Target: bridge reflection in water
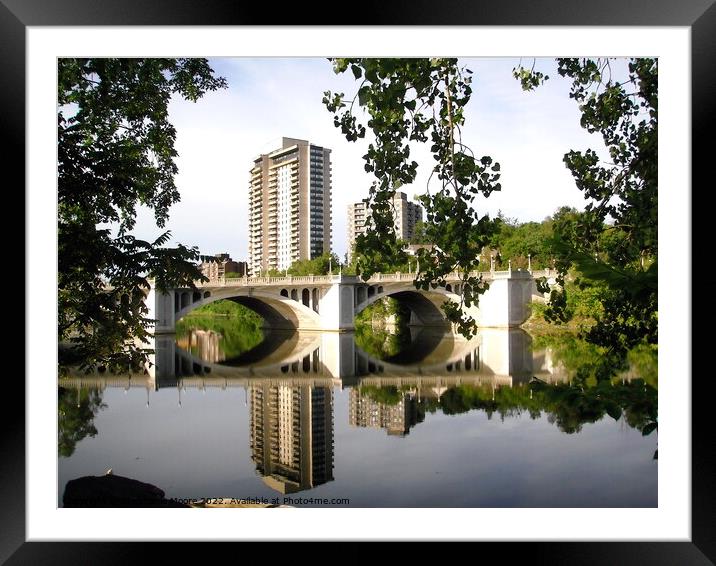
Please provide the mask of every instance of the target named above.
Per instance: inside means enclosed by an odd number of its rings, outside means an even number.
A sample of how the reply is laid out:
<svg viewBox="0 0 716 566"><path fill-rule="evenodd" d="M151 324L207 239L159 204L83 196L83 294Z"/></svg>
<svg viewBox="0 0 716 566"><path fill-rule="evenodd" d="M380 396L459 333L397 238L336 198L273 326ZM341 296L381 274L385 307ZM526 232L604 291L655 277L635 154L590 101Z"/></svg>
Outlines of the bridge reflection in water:
<svg viewBox="0 0 716 566"><path fill-rule="evenodd" d="M218 346L219 334L201 330L178 341L167 335L156 337L154 362L146 374L133 376L87 375L62 378L59 385L65 388L146 388L148 406L150 391L176 387L179 406L185 389L244 388L249 409L250 451L257 473L270 488L282 493L291 493L312 488L333 480L334 454L334 387L350 387L348 417L351 426L385 429L390 436L406 436L411 428L424 419L426 403L435 402L451 387L470 385L492 389L493 401L495 390L502 387L523 387L534 376L551 383L567 381L566 371L559 365L553 364L548 351L532 351L530 335L519 329L484 329L470 341L452 333L426 328L411 328L411 345L397 356L384 360L375 358L358 348L353 333L270 331L259 345L235 358L225 359Z"/></svg>

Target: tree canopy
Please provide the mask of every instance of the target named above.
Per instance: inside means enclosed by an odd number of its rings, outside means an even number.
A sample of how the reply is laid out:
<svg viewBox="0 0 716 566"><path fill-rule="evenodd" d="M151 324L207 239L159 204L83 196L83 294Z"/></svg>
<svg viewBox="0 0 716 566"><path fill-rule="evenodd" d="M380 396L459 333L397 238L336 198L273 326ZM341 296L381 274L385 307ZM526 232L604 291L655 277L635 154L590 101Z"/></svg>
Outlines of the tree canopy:
<svg viewBox="0 0 716 566"><path fill-rule="evenodd" d="M324 275L329 274L329 270L333 273L338 273L340 265L340 261L337 255L333 253L325 253L313 259L307 260L300 260L295 262L287 269L287 273L294 276L317 275ZM284 273L278 272L277 274L282 276Z"/></svg>
<svg viewBox="0 0 716 566"><path fill-rule="evenodd" d="M158 227L165 227L170 207L181 198L174 182L176 171L175 129L168 120L168 105L173 94L195 102L207 92L227 87L226 80L216 77L205 59L63 59L58 63L58 340L72 342L74 355L85 366L103 365L125 367L146 361L148 351L140 346L152 322L143 299L152 277L160 289L176 285L192 286L202 276L194 264L199 251L180 244L172 248L166 246L171 234L166 230L153 241L138 240L132 235L138 204L153 209Z"/></svg>
<svg viewBox="0 0 716 566"><path fill-rule="evenodd" d="M500 165L489 156L477 157L461 137L461 128L464 123L464 108L472 94L472 71L458 65L457 59L445 58L378 58L332 59L335 73L350 71L360 84L350 102L346 102L344 93L325 92L324 104L334 115L334 123L350 142L365 136L368 127L374 136L364 157L365 171L375 176L369 195L371 220L365 233L355 238L359 272L365 279L373 274L407 262L402 244L393 232L392 198L399 187L415 181L418 163L410 158L410 143L430 141L435 161L431 179L435 181L419 199L426 209L426 236L436 246L419 251L420 270L415 279L416 288L426 290L445 284L445 275L457 271L462 279L462 305L449 300L442 305L447 318L455 324L464 335L471 336L476 330L475 321L463 312L461 305L470 306L487 287L481 278L469 275L478 268L481 252L496 229L496 223L486 215L481 215L473 205L479 195L487 197L492 191L500 190ZM364 126L354 108L356 102L370 116Z"/></svg>
<svg viewBox="0 0 716 566"><path fill-rule="evenodd" d="M391 230L393 223L390 202L397 189L415 180L418 163L410 158L411 143L429 143L435 162L425 194L419 198L427 213L423 238L436 245L420 252L420 272L416 274L415 288L427 290L445 284L445 275L456 270L461 275L463 291L462 304L446 301L443 307L447 317L467 337L476 331L475 321L463 313L461 306L475 303L488 285L469 273L478 270L483 247L495 247L496 241L509 239L515 247L504 252L538 257L543 264L547 254L560 272L561 289L553 289L546 315L551 321L567 320L564 276L571 267L580 273L578 285L600 287L604 313L587 335L590 341L623 351L641 341L657 343L657 60L646 58L628 59L626 76L621 77L614 59L557 59L558 74L572 81L570 97L580 105L582 127L601 136L610 161L604 162L596 150L570 150L563 159L587 202L584 213L556 215L549 227L553 235L546 246L535 225L519 228L479 213L479 199L500 189L500 165L489 156L476 157L461 136L465 107L471 96L472 71L459 65L457 59L436 59L332 58L334 73L351 72L359 84L353 97L327 91L322 100L347 140L354 142L371 131L373 138L364 157L366 171L376 177L368 192L372 216L366 232L355 239L359 273L366 278L390 265L405 264L404 249ZM550 77L540 71L517 66L513 73L525 90L534 89Z"/></svg>
<svg viewBox="0 0 716 566"><path fill-rule="evenodd" d="M590 341L623 352L640 342L657 343L658 321L657 306L658 204L658 66L656 58L634 58L628 60L626 76L620 76L610 59L558 59L558 73L572 80L570 96L580 105L582 127L601 136L611 161L605 163L595 150L569 151L563 158L586 202L585 212L564 216L554 223L556 260L562 276L573 266L580 273L579 286L599 286L604 313L586 335ZM554 291L548 315L553 320L567 319L563 289ZM530 90L548 78L519 69L514 72L526 90Z"/></svg>

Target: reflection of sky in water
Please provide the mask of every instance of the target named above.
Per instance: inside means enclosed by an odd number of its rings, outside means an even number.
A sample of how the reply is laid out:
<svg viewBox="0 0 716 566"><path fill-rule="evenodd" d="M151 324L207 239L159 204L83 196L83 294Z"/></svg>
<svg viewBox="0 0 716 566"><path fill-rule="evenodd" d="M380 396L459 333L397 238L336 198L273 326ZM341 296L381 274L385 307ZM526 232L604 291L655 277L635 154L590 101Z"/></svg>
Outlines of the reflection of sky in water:
<svg viewBox="0 0 716 566"><path fill-rule="evenodd" d="M93 422L99 434L79 440L72 457L59 459L60 498L67 480L86 475L98 475L112 467L114 473L157 485L173 498L281 496L257 474L258 463L280 478L291 474L252 452L252 424L258 420L251 394L283 404L284 424L264 419L263 443L274 443L277 453L295 439L304 467L291 481L302 484L297 496L350 497L352 506L601 507L656 507L657 463L653 458L658 434L643 436L639 430L603 414L594 424L585 419L578 433L565 434L543 406L539 417L531 418L528 410L510 410L503 417L489 402L509 393L528 403L531 375L567 388L567 373L548 351L531 351L529 335L520 330L486 330L471 342L448 336L414 336L413 344L422 345L415 361L402 365L375 359L356 348L351 334L325 333L278 333L226 364L204 361L177 347L171 336L157 346L157 365L152 375L134 378L126 392L127 379L98 376L68 382L67 387L98 385L107 407L97 412ZM311 480L306 453L328 462L329 480ZM465 390L466 398L458 397L458 415L443 414L450 394ZM307 415L320 415L324 411L326 430L308 424ZM303 433L291 437L293 422L303 422ZM434 412L424 410L431 402Z"/></svg>
<svg viewBox="0 0 716 566"><path fill-rule="evenodd" d="M533 421L527 414L502 420L495 414L490 421L482 410L456 415L430 414L404 437L390 436L380 429L349 427L349 390L334 389L334 480L300 494L322 497L350 497L353 506L444 506L627 507L656 506L657 462L652 459L657 436L642 437L640 432L608 417L594 424L585 424L580 434L564 434L543 416ZM60 495L67 480L85 475L99 475L111 467L116 473L160 486L169 497L272 497L278 495L257 476L251 456L248 409L243 389L183 390L180 409L177 390L166 389L150 393L150 407L146 408L146 392L140 389L106 389L103 397L109 408L99 412L95 420L98 436L80 441L72 458L60 460Z"/></svg>

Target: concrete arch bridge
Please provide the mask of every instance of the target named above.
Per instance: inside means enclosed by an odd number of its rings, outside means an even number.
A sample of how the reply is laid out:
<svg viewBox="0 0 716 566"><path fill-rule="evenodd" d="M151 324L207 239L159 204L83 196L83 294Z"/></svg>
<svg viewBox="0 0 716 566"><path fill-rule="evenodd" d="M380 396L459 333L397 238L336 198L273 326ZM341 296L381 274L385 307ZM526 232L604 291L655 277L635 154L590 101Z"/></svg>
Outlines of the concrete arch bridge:
<svg viewBox="0 0 716 566"><path fill-rule="evenodd" d="M194 310L217 300L228 299L246 306L261 315L269 327L306 330L350 331L354 329L355 316L369 305L384 297L393 297L411 309L411 323L428 326L443 326L447 323L439 306L448 298L460 302L460 278L456 274L446 277L446 285L427 292L416 290L413 284L414 273L396 273L392 274L377 274L367 281L354 276L334 275L293 277L261 277L225 279L196 283L196 289L180 288L163 293L152 287L147 297L150 317L156 320L155 334L174 333L176 322ZM534 281L540 274L522 270L509 270L498 272L485 272L481 274L490 284L488 291L480 297L479 307L466 308L466 313L475 317L481 327L517 327L529 317L529 306L533 299L541 299Z"/></svg>

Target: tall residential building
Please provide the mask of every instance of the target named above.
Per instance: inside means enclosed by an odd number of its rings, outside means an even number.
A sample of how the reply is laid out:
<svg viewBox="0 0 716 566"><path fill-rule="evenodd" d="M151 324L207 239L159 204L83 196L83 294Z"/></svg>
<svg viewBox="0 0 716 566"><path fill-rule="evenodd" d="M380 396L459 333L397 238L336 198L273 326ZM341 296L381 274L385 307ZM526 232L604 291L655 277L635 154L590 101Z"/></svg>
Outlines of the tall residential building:
<svg viewBox="0 0 716 566"><path fill-rule="evenodd" d="M249 268L252 275L258 275L262 270L273 269L282 270L288 268L294 261L314 258L331 251L331 169L330 156L331 150L314 145L305 140L284 137L280 148L256 158L250 171L249 200Z"/></svg>
<svg viewBox="0 0 716 566"><path fill-rule="evenodd" d="M291 493L311 488L333 480L333 395L331 387L315 386L272 385L268 383L262 386L252 386L250 390L250 447L257 472L269 487L282 493Z"/></svg>
<svg viewBox="0 0 716 566"><path fill-rule="evenodd" d="M407 200L407 195L402 192L396 192L392 200L392 204L394 212L394 226L396 237L408 241L413 237L416 222L423 220L423 212L422 205ZM348 251L349 259L353 254L357 235L364 234L367 228L366 224L370 220L371 212L366 200L348 205Z"/></svg>

